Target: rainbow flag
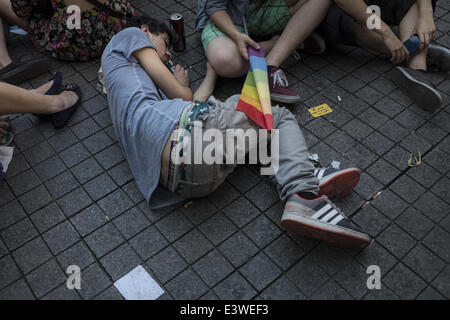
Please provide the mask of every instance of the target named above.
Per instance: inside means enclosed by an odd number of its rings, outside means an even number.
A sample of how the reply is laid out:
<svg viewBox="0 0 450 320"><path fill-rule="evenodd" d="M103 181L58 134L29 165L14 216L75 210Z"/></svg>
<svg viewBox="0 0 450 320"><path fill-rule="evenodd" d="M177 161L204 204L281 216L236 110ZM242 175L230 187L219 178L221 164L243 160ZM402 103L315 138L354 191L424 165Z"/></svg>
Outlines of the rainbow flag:
<svg viewBox="0 0 450 320"><path fill-rule="evenodd" d="M250 68L245 81L238 104L236 109L243 112L252 120L261 127L271 131L273 127L272 108L268 83L267 64L266 64L264 48L261 45L259 50L254 49L251 47L248 48L250 63Z"/></svg>

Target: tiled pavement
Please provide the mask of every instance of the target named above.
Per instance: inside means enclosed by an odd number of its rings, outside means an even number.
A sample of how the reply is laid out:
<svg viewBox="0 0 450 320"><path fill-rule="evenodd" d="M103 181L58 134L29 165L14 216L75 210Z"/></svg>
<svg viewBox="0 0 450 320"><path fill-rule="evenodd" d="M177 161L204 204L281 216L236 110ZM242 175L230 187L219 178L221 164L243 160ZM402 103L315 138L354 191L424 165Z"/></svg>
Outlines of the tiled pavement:
<svg viewBox="0 0 450 320"><path fill-rule="evenodd" d="M258 167L241 166L217 192L186 207L182 206L150 212L140 195L115 138L106 101L96 90L96 75L100 60L84 63L57 63L56 68L64 72L66 79L81 84L84 97L83 104L65 129L56 130L31 115L17 116L12 122L16 136L14 158L0 196L0 299L122 299L112 283L139 265L143 265L165 290L164 299L330 299L450 299L450 95L450 81L448 75L436 73L433 81L444 97L444 106L434 113L424 112L408 100L389 79L392 65L361 48L329 53L319 56L304 56L300 63L290 58L284 65L291 85L301 94L303 102L291 107L302 127L312 153L319 154L322 165L336 159L344 166L357 166L364 170L361 181L354 193L337 204L376 239L361 251L331 247L322 242L295 236L284 231L279 224L282 209L273 185L257 175ZM181 12L185 18L188 50L175 60L189 68L195 88L205 73L205 60L197 35L193 33L196 0L132 1L141 11L166 20L169 13ZM450 48L450 0L440 0L436 11L438 43ZM66 267L77 263L82 269L82 291L66 290ZM366 286L366 267L379 264L382 275L382 290L369 291ZM240 92L241 81L220 81L215 95L221 99ZM313 119L306 109L327 102L335 111L321 118ZM12 40L9 48L14 57L34 50L27 41ZM415 168L408 168L409 153L419 151L424 155L422 165ZM23 84L25 88L35 87L48 79L49 74ZM381 190L382 194L362 210L361 205Z"/></svg>

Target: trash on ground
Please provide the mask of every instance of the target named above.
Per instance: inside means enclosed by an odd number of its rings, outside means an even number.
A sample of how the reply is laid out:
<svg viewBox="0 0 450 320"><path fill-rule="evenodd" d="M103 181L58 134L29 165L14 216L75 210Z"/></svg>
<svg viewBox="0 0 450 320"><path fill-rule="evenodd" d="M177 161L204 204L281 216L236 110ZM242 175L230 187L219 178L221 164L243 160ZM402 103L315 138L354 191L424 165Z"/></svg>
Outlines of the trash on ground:
<svg viewBox="0 0 450 320"><path fill-rule="evenodd" d="M332 112L334 112L328 104L323 104L309 109L308 110L312 116L316 118Z"/></svg>

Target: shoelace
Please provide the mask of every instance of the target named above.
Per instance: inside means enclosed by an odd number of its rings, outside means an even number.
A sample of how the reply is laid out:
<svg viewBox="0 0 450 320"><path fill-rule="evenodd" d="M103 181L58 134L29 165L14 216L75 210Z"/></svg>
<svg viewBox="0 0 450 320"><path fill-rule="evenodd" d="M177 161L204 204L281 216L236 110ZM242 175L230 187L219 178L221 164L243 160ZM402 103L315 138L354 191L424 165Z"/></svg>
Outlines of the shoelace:
<svg viewBox="0 0 450 320"><path fill-rule="evenodd" d="M272 74L273 78L273 87L279 86L282 87L288 87L288 81L284 73L280 68L279 70L278 70Z"/></svg>

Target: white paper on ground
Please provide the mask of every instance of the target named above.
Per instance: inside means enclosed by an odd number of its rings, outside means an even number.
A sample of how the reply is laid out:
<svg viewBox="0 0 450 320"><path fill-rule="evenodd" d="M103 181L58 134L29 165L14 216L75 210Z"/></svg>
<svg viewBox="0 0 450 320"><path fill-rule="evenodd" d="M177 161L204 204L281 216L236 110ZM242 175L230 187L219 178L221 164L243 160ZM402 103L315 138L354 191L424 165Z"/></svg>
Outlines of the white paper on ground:
<svg viewBox="0 0 450 320"><path fill-rule="evenodd" d="M155 300L165 292L159 285L141 265L139 265L134 269L124 276L115 282L114 285L126 300Z"/></svg>
<svg viewBox="0 0 450 320"><path fill-rule="evenodd" d="M2 164L4 173L5 172L7 172L8 167L12 159L14 150L14 147L4 146L0 146L0 161Z"/></svg>

